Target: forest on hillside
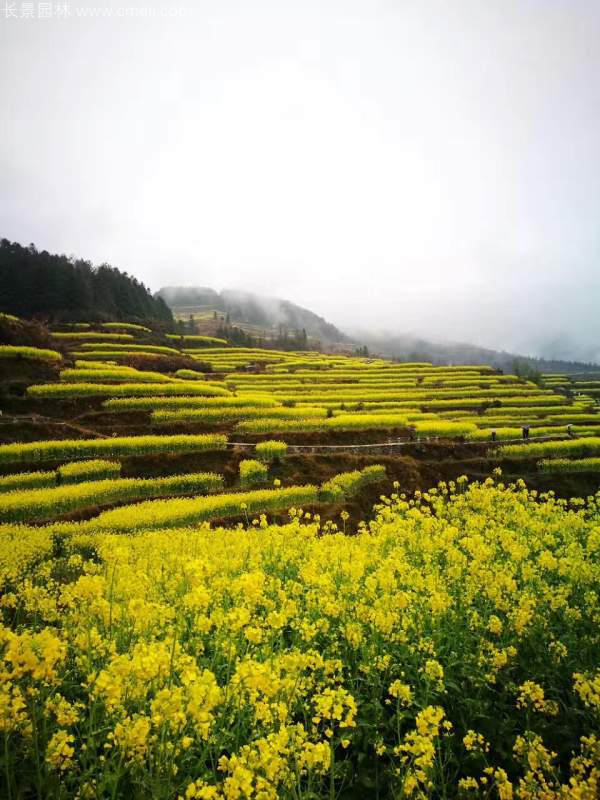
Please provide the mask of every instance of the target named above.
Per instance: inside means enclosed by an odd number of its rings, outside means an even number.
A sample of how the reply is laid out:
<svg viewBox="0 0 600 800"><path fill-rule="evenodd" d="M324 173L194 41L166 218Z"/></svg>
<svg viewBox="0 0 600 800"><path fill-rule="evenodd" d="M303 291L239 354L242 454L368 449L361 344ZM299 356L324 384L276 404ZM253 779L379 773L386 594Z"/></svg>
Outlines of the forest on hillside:
<svg viewBox="0 0 600 800"><path fill-rule="evenodd" d="M3 238L0 242L0 311L18 316L56 321L86 320L90 321L117 320L133 320L172 323L171 311L161 298L155 298L143 284L135 278L108 264L94 265L89 261L50 253L45 250L39 250L32 244L26 247Z"/></svg>

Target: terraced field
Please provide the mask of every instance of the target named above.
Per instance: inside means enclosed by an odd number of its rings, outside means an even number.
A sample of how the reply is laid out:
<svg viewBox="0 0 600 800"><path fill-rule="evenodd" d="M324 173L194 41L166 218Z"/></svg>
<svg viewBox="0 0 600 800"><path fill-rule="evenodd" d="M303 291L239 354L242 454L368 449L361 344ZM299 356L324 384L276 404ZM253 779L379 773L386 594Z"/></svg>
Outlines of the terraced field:
<svg viewBox="0 0 600 800"><path fill-rule="evenodd" d="M5 411L14 414L13 428L3 427L15 444L0 446L0 465L19 462L27 467L43 461L104 456L129 459L127 477L145 477L144 457L165 455L169 461L207 448L227 451L219 466L233 479L241 459L252 458L255 445L265 439L284 439L289 445L288 460L303 454L323 458L324 479L333 470L325 458L344 454L354 459L382 456L412 459L419 473L433 472L436 479L454 477L453 461L475 477L488 473L495 464L507 461L512 474L534 475L542 487L556 460L556 475L585 472L585 460L571 470L564 466L564 455L594 457L595 434L600 433L597 396L600 392L600 381L585 375L580 381L551 373L535 383L481 365L449 367L316 352L289 352L230 346L214 337L185 334L159 334L134 323L106 323L95 328L84 323L53 333L56 350L10 347L0 348L4 364L43 363L54 371L52 380L34 381L28 376L21 399L9 399ZM279 480L286 473L285 460L276 464ZM27 442L18 442L19 426L26 434ZM69 431L82 430L69 442ZM45 435L35 436L36 423ZM348 461L348 466L369 466Z"/></svg>
<svg viewBox="0 0 600 800"><path fill-rule="evenodd" d="M600 772L597 734L600 706L599 560L600 380L547 374L536 384L482 365L446 367L343 355L229 347L207 336L162 335L136 323L80 324L54 332L53 349L0 346L1 401L0 436L0 721L0 797L312 800L316 798L597 798ZM586 500L562 500L576 485Z"/></svg>

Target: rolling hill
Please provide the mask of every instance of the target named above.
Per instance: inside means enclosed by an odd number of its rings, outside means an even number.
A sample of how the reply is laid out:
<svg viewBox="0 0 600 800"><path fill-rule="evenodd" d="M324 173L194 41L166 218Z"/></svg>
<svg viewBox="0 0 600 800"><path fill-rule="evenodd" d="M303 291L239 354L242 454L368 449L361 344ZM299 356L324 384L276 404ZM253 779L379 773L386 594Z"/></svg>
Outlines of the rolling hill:
<svg viewBox="0 0 600 800"><path fill-rule="evenodd" d="M307 336L317 338L326 343L350 342L350 338L322 317L307 309L286 300L238 290L225 290L218 292L206 287L164 287L157 294L173 311L176 316L217 312L227 315L234 324L245 324L268 330L276 330L281 328L291 331L306 331Z"/></svg>

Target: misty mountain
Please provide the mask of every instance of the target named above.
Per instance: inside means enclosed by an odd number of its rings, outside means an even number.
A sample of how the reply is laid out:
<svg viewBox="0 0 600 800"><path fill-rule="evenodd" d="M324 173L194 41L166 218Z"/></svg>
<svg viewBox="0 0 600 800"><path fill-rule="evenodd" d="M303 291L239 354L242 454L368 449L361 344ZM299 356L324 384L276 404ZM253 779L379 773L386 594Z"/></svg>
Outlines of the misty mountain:
<svg viewBox="0 0 600 800"><path fill-rule="evenodd" d="M276 329L280 327L293 331L305 330L308 335L326 342L348 342L349 338L336 327L314 312L283 299L266 296L238 290L225 290L218 292L206 287L164 287L156 294L174 311L191 313L195 310L207 309L221 311L229 315L232 321L254 325L267 329Z"/></svg>
<svg viewBox="0 0 600 800"><path fill-rule="evenodd" d="M363 333L360 337L368 346L373 353L405 361L427 361L439 365L455 365L488 364L505 372L512 372L517 368L527 371L579 373L596 372L600 370L600 366L593 362L587 362L527 356L501 350L491 349L465 343L441 343L409 335L395 334L370 335Z"/></svg>

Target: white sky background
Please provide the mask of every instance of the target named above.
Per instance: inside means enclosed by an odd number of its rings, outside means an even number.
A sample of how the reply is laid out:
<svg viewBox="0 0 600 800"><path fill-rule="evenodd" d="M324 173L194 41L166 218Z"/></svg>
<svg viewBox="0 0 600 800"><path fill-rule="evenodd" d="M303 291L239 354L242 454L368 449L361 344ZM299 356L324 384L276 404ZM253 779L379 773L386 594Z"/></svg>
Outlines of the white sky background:
<svg viewBox="0 0 600 800"><path fill-rule="evenodd" d="M101 17L82 17L90 3L69 4L69 19L8 19L0 8L0 235L46 249L111 263L136 275L155 290L166 284L242 288L281 296L307 306L345 328L391 330L529 352L600 358L600 0L565 0L276 0L272 2L190 1L145 4L145 16L122 17L125 4L105 2Z"/></svg>

